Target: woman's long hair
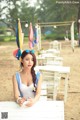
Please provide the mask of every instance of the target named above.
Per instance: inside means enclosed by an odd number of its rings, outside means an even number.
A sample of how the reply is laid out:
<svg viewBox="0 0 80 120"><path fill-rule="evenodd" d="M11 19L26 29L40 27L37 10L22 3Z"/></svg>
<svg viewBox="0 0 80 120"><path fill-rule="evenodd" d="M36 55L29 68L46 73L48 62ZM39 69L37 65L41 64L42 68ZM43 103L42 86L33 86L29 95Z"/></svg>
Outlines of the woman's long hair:
<svg viewBox="0 0 80 120"><path fill-rule="evenodd" d="M36 77L36 76L34 68L36 64L36 57L34 53L30 52L27 53L26 51L23 51L21 56L21 60L22 59L27 55L29 54L32 55L34 64L33 65L31 69L32 79L35 87ZM21 67L23 67L23 63L21 61Z"/></svg>

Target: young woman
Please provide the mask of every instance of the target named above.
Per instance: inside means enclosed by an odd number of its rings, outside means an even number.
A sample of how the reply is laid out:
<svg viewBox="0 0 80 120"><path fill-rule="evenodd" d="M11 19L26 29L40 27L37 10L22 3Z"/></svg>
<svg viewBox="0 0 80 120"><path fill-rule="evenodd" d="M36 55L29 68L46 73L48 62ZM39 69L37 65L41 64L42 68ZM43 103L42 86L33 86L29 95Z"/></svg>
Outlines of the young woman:
<svg viewBox="0 0 80 120"><path fill-rule="evenodd" d="M13 83L14 97L17 103L21 106L25 104L25 106L31 107L29 106L31 106L39 100L41 88L42 78L40 72L35 72L34 68L36 64L36 57L34 53L34 50L25 50L22 52L21 59L21 66L22 70L20 72L16 72L16 73L13 77L12 79Z"/></svg>

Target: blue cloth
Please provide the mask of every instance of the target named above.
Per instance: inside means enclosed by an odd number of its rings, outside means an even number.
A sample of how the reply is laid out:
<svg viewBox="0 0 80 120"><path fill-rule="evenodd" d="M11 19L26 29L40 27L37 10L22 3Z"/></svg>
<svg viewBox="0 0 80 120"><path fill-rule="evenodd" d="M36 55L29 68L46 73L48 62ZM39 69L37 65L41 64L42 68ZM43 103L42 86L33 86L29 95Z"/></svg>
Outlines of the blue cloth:
<svg viewBox="0 0 80 120"><path fill-rule="evenodd" d="M16 78L18 85L19 90L20 92L20 96L23 97L23 96L20 89L20 79L19 74L20 73L16 72Z"/></svg>
<svg viewBox="0 0 80 120"><path fill-rule="evenodd" d="M38 81L40 77L40 72L38 71L36 75L36 83L35 83L37 86L38 82Z"/></svg>

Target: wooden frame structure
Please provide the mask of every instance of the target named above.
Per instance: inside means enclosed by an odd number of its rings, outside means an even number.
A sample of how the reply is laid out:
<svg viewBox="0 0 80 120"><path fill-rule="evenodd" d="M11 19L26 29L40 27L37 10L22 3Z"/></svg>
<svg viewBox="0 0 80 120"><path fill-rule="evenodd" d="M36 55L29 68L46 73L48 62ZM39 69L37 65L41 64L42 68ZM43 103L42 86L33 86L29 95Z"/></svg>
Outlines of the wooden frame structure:
<svg viewBox="0 0 80 120"><path fill-rule="evenodd" d="M42 49L41 48L41 27L49 27L52 26L50 27L57 26L68 26L69 25L70 26L71 36L71 45L73 52L74 50L74 25L75 21L67 21L65 22L51 22L41 23L37 23L37 27L38 35L39 36L38 39L38 50Z"/></svg>

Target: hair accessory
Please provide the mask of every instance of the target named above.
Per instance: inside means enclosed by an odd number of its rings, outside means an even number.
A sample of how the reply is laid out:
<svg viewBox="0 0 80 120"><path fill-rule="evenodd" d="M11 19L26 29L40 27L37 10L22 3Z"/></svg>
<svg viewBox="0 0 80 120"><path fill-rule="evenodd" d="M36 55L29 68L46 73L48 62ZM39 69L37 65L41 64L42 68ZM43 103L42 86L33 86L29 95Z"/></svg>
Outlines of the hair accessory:
<svg viewBox="0 0 80 120"><path fill-rule="evenodd" d="M26 50L25 49L26 53L30 53L34 54L36 52L33 50Z"/></svg>

